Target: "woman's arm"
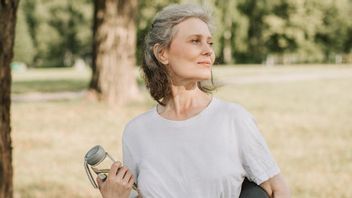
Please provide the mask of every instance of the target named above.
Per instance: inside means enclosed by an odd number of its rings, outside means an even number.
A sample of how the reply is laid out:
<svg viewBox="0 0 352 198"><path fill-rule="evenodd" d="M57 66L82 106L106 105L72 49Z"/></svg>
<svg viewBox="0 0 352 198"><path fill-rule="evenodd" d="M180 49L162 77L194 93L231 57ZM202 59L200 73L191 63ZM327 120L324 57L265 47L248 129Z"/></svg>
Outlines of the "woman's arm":
<svg viewBox="0 0 352 198"><path fill-rule="evenodd" d="M277 175L271 178L260 184L260 185L268 194L270 198L290 198L291 196L290 191L282 175L280 174Z"/></svg>

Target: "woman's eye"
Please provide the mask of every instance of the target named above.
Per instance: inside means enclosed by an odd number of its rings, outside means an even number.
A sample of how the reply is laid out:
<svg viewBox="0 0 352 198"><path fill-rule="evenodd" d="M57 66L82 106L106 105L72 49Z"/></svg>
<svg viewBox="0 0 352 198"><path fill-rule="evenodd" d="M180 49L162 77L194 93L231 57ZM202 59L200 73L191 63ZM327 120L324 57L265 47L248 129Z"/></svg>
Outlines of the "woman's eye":
<svg viewBox="0 0 352 198"><path fill-rule="evenodd" d="M211 46L213 46L213 42L211 42L207 43Z"/></svg>
<svg viewBox="0 0 352 198"><path fill-rule="evenodd" d="M197 40L192 40L191 42L195 44L197 44L201 41Z"/></svg>

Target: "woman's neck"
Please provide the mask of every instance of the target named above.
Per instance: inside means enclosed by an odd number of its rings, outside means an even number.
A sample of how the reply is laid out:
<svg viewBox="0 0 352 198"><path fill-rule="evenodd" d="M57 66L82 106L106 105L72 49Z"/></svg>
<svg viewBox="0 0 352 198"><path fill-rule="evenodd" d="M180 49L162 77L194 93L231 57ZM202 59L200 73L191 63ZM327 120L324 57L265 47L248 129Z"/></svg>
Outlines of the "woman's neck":
<svg viewBox="0 0 352 198"><path fill-rule="evenodd" d="M173 95L167 99L165 106L158 105L157 108L159 114L165 118L173 120L184 120L188 118L192 117L200 112L208 106L212 98L213 97L201 91L198 87L193 90L173 90Z"/></svg>

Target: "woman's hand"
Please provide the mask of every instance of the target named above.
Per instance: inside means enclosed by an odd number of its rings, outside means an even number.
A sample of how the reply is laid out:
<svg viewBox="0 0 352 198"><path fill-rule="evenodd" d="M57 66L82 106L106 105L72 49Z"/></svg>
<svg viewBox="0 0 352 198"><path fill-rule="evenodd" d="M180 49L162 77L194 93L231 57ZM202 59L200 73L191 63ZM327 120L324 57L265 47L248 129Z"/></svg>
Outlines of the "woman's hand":
<svg viewBox="0 0 352 198"><path fill-rule="evenodd" d="M127 168L122 166L121 162L116 162L114 163L113 163L109 172L106 180L102 181L98 176L97 178L97 182L101 193L103 198L128 198L132 189L133 184L134 182L134 178L132 173Z"/></svg>
<svg viewBox="0 0 352 198"><path fill-rule="evenodd" d="M270 198L291 198L291 194L289 188L281 174L279 174L262 183L260 185L268 194Z"/></svg>

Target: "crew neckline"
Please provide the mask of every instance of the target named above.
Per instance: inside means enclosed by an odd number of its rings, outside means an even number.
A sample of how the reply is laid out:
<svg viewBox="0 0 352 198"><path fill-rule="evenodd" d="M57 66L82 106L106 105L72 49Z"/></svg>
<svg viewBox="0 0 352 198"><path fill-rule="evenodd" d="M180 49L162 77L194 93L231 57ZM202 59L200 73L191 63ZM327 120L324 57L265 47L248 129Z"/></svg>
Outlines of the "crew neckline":
<svg viewBox="0 0 352 198"><path fill-rule="evenodd" d="M190 124L193 123L199 119L204 115L211 110L214 105L214 104L217 99L216 97L212 96L212 97L208 105L201 111L197 114L191 117L184 120L172 120L165 118L158 113L157 109L157 105L154 106L152 110L157 120L161 122L170 126L185 126Z"/></svg>

